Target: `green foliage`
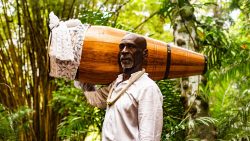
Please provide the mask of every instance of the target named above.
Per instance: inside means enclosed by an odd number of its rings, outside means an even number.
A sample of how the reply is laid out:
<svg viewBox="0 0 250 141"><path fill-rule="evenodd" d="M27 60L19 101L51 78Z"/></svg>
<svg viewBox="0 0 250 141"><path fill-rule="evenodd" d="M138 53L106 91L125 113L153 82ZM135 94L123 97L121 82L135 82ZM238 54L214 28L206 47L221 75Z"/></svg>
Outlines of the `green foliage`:
<svg viewBox="0 0 250 141"><path fill-rule="evenodd" d="M233 55L233 51L231 50L234 50L235 42L231 40L230 40L229 36L228 31L221 29L221 25L219 25L217 24L217 20L215 20L211 17L205 17L204 15L203 19L204 20L200 22L197 29L198 36L197 40L199 45L201 46L200 49L201 51L202 49L203 53L207 55L208 59L208 68L215 67L219 68L222 64L224 59L232 59L227 57Z"/></svg>
<svg viewBox="0 0 250 141"><path fill-rule="evenodd" d="M91 107L87 102L82 91L82 90L75 88L74 87L72 82L66 82L63 80L58 79L54 81L56 83L58 88L57 90L53 92L53 99L51 103L52 108L53 106L54 112L58 112L60 115L64 116L61 123L58 126L58 136L62 138L60 139L80 140L84 140L86 136L89 132L98 132L100 133L102 125L102 123L104 115L104 111Z"/></svg>
<svg viewBox="0 0 250 141"><path fill-rule="evenodd" d="M184 109L183 104L181 100L181 96L180 91L178 84L179 84L177 80L172 79L168 80L162 80L157 82L157 84L160 88L164 98L163 103L164 116L162 137L162 141L169 141L169 140L173 141L194 140L196 139L192 137L186 137L186 130L188 129L197 130L197 127L201 125L205 128L213 124L218 123L217 119L216 119L212 117L200 117L194 120L189 120L189 116L184 117L185 112Z"/></svg>
<svg viewBox="0 0 250 141"><path fill-rule="evenodd" d="M148 0L143 1L141 0L133 0L123 7L120 11L119 16L117 19L117 23L115 27L118 28L128 31L129 31L143 35L163 41L168 42L172 42L173 38L172 34L169 29L167 29L163 28L167 25L168 25L169 19L165 19L163 18L159 15L160 9L162 5L162 0L156 0L152 1Z"/></svg>
<svg viewBox="0 0 250 141"><path fill-rule="evenodd" d="M13 140L17 137L14 131L11 127L10 121L11 122L8 117L9 116L8 111L7 112L1 103L0 105L0 140L2 141L9 140Z"/></svg>
<svg viewBox="0 0 250 141"><path fill-rule="evenodd" d="M82 11L80 12L79 21L80 19L82 23L87 23L93 25L110 25L110 20L108 20L112 17L112 13L110 12L106 12L102 11L104 12L88 11Z"/></svg>
<svg viewBox="0 0 250 141"><path fill-rule="evenodd" d="M203 96L209 99L210 103L210 110L212 118L193 121L186 123L193 128L197 122L203 124L214 123L217 125L218 139L229 140L245 140L249 138L249 117L250 119L249 110L249 90L250 82L249 84L250 66L249 64L250 60L250 53L249 48L250 44L249 31L250 31L249 24L249 1L242 0L238 1L233 0L231 4L224 2L217 4L223 7L221 9L218 8L216 3L208 3L193 5L196 8L203 8L207 6L209 12L212 7L215 12L213 16L201 15L196 22L196 30L197 36L196 40L198 43L200 51L207 55L209 71L206 75L207 79L207 85L201 88L202 93L207 94ZM177 3L167 3L166 1L162 8L162 12L163 16L175 19L175 15L183 9L179 9L177 4L183 1L177 1ZM239 8L242 12L237 22L232 20L229 16L230 9L226 6L231 6L232 10ZM226 22L228 26L224 26Z"/></svg>
<svg viewBox="0 0 250 141"><path fill-rule="evenodd" d="M248 34L250 30L248 27L249 23L242 21L235 21L235 25L232 25L230 29L222 28L224 21L219 21L223 23L218 24L218 19L210 17L203 17L203 20L200 25L204 29L199 31L201 44L203 45L202 49L205 54L207 54L209 61L209 67L210 69L206 75L207 77L207 84L203 92L206 93L209 98L210 102L210 109L212 117L216 118L218 122L216 123L217 127L218 135L218 139L227 140L244 140L249 138L250 130L249 131L250 126L249 122L250 118L249 108L250 90L250 53L249 48L250 42ZM245 19L245 15L241 15L241 20Z"/></svg>
<svg viewBox="0 0 250 141"><path fill-rule="evenodd" d="M32 110L26 107L19 107L18 110L12 111L9 109L8 109L1 104L0 105L0 141L9 141L16 140L20 137L21 133L27 131L25 130L30 130L30 124L32 123L31 116L33 112Z"/></svg>
<svg viewBox="0 0 250 141"><path fill-rule="evenodd" d="M249 104L250 96L249 98L250 90L249 88L250 84L250 70L249 55L240 63L236 63L240 60L234 60L237 62L230 65L224 66L222 70L211 70L208 75L208 80L207 91L210 91L210 98L211 104L210 102L211 112L212 116L218 119L218 137L222 139L242 138L250 133L248 128L250 127L249 121L250 119L250 114L249 110L250 102ZM242 55L240 52L238 55Z"/></svg>
<svg viewBox="0 0 250 141"><path fill-rule="evenodd" d="M194 7L189 1L185 0L169 1L171 0L163 0L162 3L162 5L159 14L164 18L169 18L171 22L172 25L174 25L178 16L181 16L182 20L188 20L193 19Z"/></svg>
<svg viewBox="0 0 250 141"><path fill-rule="evenodd" d="M177 82L176 80L160 80L162 81L158 81L157 84L159 87L164 97L163 104L164 114L163 112L164 122L162 136L162 140L168 140L177 141L181 140L185 138L185 121L182 122L182 119L184 115L184 110L180 99L180 92L178 88L176 88Z"/></svg>

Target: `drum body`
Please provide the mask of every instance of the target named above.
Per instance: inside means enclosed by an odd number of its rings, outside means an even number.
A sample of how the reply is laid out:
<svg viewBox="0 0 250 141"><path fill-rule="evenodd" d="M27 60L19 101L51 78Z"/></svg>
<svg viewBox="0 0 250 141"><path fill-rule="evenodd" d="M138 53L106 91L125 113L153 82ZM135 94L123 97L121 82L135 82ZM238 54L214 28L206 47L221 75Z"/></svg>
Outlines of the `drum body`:
<svg viewBox="0 0 250 141"><path fill-rule="evenodd" d="M78 80L82 82L96 84L106 84L110 83L116 79L116 78L121 72L118 61L119 44L124 35L127 33L126 31L104 26L90 26L86 32L84 40L80 65L78 69ZM170 45L164 42L147 37L145 37L147 42L148 56L147 60L147 64L145 67L146 71L153 80L159 80L169 78L187 77L188 76L203 74L206 70L206 60L204 55L191 51L181 48L176 46Z"/></svg>

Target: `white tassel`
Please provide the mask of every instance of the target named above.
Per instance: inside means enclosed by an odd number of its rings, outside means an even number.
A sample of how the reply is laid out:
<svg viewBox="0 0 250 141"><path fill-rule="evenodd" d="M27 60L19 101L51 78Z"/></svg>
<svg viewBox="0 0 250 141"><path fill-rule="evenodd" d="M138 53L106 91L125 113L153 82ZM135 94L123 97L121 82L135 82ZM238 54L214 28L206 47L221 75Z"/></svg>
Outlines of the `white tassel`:
<svg viewBox="0 0 250 141"><path fill-rule="evenodd" d="M69 30L65 22L61 21L60 23L57 15L56 17L52 11L49 15L50 19L50 23L49 26L52 31L52 35L50 49L50 56L52 56L60 60L69 60L73 61L74 59L74 52L73 47L71 42L71 38Z"/></svg>
<svg viewBox="0 0 250 141"><path fill-rule="evenodd" d="M59 21L60 22L58 17L52 12L50 12L49 17L49 23L50 21L49 26L51 30L55 27L59 25Z"/></svg>
<svg viewBox="0 0 250 141"><path fill-rule="evenodd" d="M71 19L67 21L65 21L65 25L66 24L68 28L75 27L82 24L80 20L76 19Z"/></svg>

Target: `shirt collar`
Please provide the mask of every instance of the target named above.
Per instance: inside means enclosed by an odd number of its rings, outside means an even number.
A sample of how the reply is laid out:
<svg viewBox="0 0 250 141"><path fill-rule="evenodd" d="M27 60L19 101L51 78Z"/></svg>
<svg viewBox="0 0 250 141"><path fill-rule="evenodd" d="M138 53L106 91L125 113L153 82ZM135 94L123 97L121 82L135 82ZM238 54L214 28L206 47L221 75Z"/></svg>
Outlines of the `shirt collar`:
<svg viewBox="0 0 250 141"><path fill-rule="evenodd" d="M135 76L137 76L135 75L139 73L143 70L146 70L143 68L142 70L132 73L129 79L121 83L128 83L130 79L134 77ZM121 82L123 78L123 74L119 74L117 79L116 82L117 83Z"/></svg>

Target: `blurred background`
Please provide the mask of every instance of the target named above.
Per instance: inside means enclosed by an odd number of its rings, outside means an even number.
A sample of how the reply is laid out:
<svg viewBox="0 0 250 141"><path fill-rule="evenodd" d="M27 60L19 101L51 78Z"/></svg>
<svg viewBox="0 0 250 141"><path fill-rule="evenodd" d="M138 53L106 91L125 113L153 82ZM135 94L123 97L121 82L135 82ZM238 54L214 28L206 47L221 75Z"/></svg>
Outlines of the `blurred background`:
<svg viewBox="0 0 250 141"><path fill-rule="evenodd" d="M245 0L130 0L0 0L0 7L0 136L0 141L58 141L62 140L69 141L96 141L101 140L100 134L105 111L88 105L81 90L74 87L73 82L49 77L48 39L50 32L48 25L48 15L52 11L63 21L75 18L80 19L82 23L87 23L93 25L103 25L126 30L166 42L173 42L177 45L206 55L208 59L208 70L205 75L187 78L162 80L157 82L164 96L164 125L162 133L162 140L178 141L187 140L237 140L244 141L249 140L250 136L250 48L250 1Z"/></svg>

